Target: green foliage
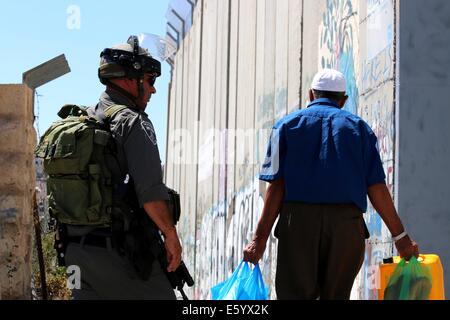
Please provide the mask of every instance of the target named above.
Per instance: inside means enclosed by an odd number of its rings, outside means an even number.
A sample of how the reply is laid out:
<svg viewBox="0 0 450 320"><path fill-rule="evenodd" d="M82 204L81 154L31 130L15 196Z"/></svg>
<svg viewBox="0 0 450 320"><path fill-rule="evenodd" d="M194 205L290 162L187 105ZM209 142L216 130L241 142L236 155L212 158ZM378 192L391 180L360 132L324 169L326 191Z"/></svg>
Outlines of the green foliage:
<svg viewBox="0 0 450 320"><path fill-rule="evenodd" d="M55 232L50 232L42 235L42 249L45 265L46 272L47 294L49 300L69 300L71 295L71 291L66 284L67 283L66 268L57 266L56 250L53 248ZM41 284L39 266L36 245L34 242L33 251L33 274L34 284L39 299L42 299Z"/></svg>

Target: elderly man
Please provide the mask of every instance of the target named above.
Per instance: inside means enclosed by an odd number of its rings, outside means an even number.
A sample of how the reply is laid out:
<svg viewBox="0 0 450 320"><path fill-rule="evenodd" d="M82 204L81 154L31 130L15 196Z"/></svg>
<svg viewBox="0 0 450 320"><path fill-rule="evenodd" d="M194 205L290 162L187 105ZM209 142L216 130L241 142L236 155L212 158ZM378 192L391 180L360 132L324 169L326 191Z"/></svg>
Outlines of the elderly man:
<svg viewBox="0 0 450 320"><path fill-rule="evenodd" d="M413 255L418 256L418 245L409 238L396 211L385 181L385 176L377 145L377 138L366 122L357 116L342 109L347 99L345 78L342 73L331 69L323 69L315 75L309 95L311 102L306 109L295 111L277 122L273 128L266 159L260 173L260 180L269 182L263 211L253 239L244 250L244 260L257 263L263 255L268 237L276 218L280 215L276 231L279 239L276 278L276 290L278 299L349 299L352 286L364 260L365 242L369 234L362 215L367 209L367 196L388 227L400 255L408 259Z"/></svg>

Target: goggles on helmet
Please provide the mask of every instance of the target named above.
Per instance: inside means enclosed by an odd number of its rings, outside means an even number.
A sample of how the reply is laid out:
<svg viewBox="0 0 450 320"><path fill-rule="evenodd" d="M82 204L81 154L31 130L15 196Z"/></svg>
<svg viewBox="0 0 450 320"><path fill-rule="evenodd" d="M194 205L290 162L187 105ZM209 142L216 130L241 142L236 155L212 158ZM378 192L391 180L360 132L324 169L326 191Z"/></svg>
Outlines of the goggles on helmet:
<svg viewBox="0 0 450 320"><path fill-rule="evenodd" d="M104 59L106 63L115 63L123 67L127 70L127 75L131 77L137 77L141 76L146 73L149 73L153 75L160 76L161 74L161 63L157 60L149 56L145 55L136 55L131 52L120 50L107 48L101 52L100 57Z"/></svg>

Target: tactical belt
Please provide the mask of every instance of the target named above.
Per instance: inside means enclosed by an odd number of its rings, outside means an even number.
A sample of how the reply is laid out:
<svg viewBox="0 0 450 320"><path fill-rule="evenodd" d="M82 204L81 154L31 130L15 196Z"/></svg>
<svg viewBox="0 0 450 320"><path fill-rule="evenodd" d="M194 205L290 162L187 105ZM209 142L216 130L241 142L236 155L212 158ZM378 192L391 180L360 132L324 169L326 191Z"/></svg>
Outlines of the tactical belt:
<svg viewBox="0 0 450 320"><path fill-rule="evenodd" d="M98 229L100 230L95 230L85 235L81 236L68 236L67 242L72 243L78 243L82 246L92 246L96 247L105 248L111 250L113 247L111 239L111 234L107 232L103 229Z"/></svg>

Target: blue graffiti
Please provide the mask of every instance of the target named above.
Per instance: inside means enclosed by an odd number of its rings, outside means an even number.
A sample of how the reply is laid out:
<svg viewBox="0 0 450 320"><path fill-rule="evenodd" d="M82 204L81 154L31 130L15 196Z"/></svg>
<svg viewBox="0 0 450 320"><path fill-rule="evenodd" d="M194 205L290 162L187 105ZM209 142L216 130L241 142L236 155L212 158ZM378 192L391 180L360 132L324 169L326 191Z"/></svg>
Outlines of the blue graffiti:
<svg viewBox="0 0 450 320"><path fill-rule="evenodd" d="M367 227L372 237L381 238L382 234L382 221L379 215L375 209L370 205L369 204L366 215L366 219L365 219Z"/></svg>
<svg viewBox="0 0 450 320"><path fill-rule="evenodd" d="M340 57L340 70L344 75L347 81L346 92L349 98L344 107L344 109L355 114L358 110L359 92L356 81L355 77L354 62L353 53L353 49L350 49L350 51L342 53Z"/></svg>

